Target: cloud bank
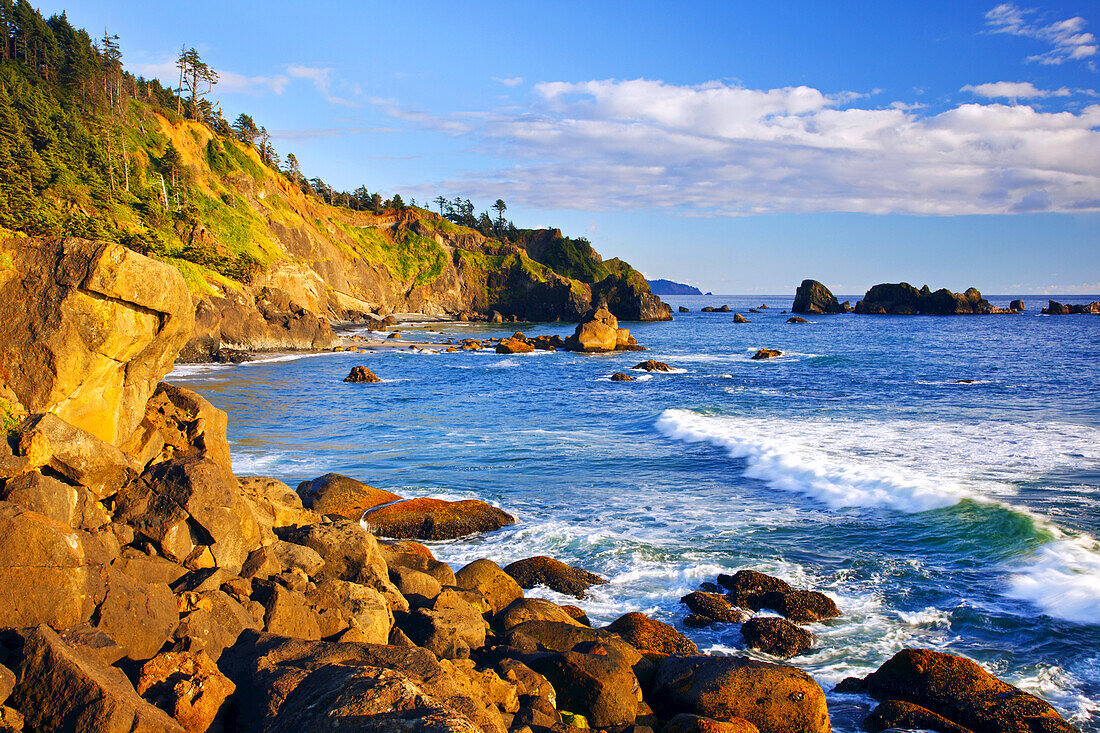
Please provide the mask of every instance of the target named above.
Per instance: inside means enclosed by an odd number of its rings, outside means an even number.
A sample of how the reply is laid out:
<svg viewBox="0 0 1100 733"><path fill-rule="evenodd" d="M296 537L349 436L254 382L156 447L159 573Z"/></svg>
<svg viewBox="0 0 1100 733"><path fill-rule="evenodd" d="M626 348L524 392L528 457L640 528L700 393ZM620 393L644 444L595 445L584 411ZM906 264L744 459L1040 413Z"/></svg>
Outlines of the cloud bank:
<svg viewBox="0 0 1100 733"><path fill-rule="evenodd" d="M664 210L694 216L800 212L847 212L946 215L1097 210L1100 204L1100 104L1077 111L1043 112L1022 104L962 104L934 115L900 105L858 106L859 94L830 94L805 86L764 90L717 82L695 85L675 85L649 79L538 83L529 112L465 116L463 124L450 126L450 134L480 137L482 144L519 161L516 165L441 183L442 187L478 197L496 197L539 208ZM995 97L1008 90L996 85L972 87ZM434 120L433 129L445 131L449 127Z"/></svg>

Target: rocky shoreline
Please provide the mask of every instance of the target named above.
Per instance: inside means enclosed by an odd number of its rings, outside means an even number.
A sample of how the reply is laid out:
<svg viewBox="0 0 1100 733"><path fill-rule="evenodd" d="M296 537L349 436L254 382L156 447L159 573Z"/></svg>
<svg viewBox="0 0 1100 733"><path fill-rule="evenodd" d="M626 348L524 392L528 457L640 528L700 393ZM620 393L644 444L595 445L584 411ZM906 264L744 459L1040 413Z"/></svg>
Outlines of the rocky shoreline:
<svg viewBox="0 0 1100 733"><path fill-rule="evenodd" d="M503 567L486 558L452 569L423 544L495 531L517 520L486 502L403 497L346 476L327 474L292 488L272 478L233 475L227 433L228 416L194 392L161 382L190 332L192 307L178 272L116 245L66 240L45 259L31 255L0 271L0 294L20 312L0 321L0 382L5 438L0 445L0 731L433 731L670 733L713 731L826 733L831 727L825 692L813 678L786 661L817 642L802 624L844 617L829 596L746 568L684 597L686 627L739 623L747 644L774 660L705 654L677 628L633 611L602 627L592 627L583 608L588 590L606 579L547 557L524 557ZM879 702L864 724L870 731L899 726L958 732L1073 731L1048 704L991 676L967 658L907 648L865 678L846 680L836 691ZM597 308L560 346L586 353L636 347L609 310ZM556 346L517 333L496 343L497 350ZM542 586L578 599L562 606L524 592ZM634 368L666 372L670 367L650 360Z"/></svg>

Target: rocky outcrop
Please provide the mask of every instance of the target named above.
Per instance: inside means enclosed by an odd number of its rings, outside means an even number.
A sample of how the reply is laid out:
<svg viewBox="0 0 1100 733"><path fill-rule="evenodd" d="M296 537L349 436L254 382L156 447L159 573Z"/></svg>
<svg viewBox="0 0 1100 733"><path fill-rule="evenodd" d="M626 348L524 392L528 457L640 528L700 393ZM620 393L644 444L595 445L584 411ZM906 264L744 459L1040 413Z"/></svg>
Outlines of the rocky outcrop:
<svg viewBox="0 0 1100 733"><path fill-rule="evenodd" d="M781 351L773 349L761 348L756 351L751 358L753 360L764 360L778 357L782 355Z"/></svg>
<svg viewBox="0 0 1100 733"><path fill-rule="evenodd" d="M1009 310L1016 313L1021 313L1025 311L1025 305L1023 299L1015 299L1010 302Z"/></svg>
<svg viewBox="0 0 1100 733"><path fill-rule="evenodd" d="M586 316L576 328L573 335L566 339L563 346L566 350L593 353L621 350L637 350L637 343L626 329L619 328L617 318L605 307L600 307Z"/></svg>
<svg viewBox="0 0 1100 733"><path fill-rule="evenodd" d="M964 730L994 733L1029 733L1037 730L1069 733L1075 729L1061 718L1053 707L1036 697L998 679L969 659L936 651L920 649L905 649L895 655L876 671L862 679L847 678L836 691L865 693L884 703L875 712L873 729L881 731L881 725L906 724L906 720L937 730L950 730L947 726L935 725L942 718Z"/></svg>
<svg viewBox="0 0 1100 733"><path fill-rule="evenodd" d="M797 289L791 311L793 313L818 315L843 313L847 311L827 287L816 280L808 279L802 282Z"/></svg>
<svg viewBox="0 0 1100 733"><path fill-rule="evenodd" d="M636 377L619 372L611 374L610 381L617 382L626 382L635 381Z"/></svg>
<svg viewBox="0 0 1100 733"><path fill-rule="evenodd" d="M648 284L642 274L628 268L612 274L592 286L592 302L597 308L601 306L607 307L618 319L628 321L666 321L672 319L670 307L651 292Z"/></svg>
<svg viewBox="0 0 1100 733"><path fill-rule="evenodd" d="M632 369L641 370L648 372L671 372L672 368L666 363L654 360L648 360L632 366Z"/></svg>
<svg viewBox="0 0 1100 733"><path fill-rule="evenodd" d="M117 446L130 437L142 417L144 406L193 329L194 318L184 279L176 269L135 253L120 245L76 239L11 238L0 240L0 260L11 264L0 268L0 379L29 413L50 413L106 442Z"/></svg>
<svg viewBox="0 0 1100 733"><path fill-rule="evenodd" d="M901 315L977 315L1009 313L1009 309L1003 309L992 306L975 288L970 288L962 294L943 289L932 292L926 285L920 290L905 282L894 284L881 284L873 286L856 305L854 312L858 314Z"/></svg>
<svg viewBox="0 0 1100 733"><path fill-rule="evenodd" d="M1041 310L1041 314L1052 315L1095 314L1100 313L1100 302L1094 302L1087 304L1063 304L1053 300L1049 300L1048 305Z"/></svg>
<svg viewBox="0 0 1100 733"><path fill-rule="evenodd" d="M365 366L355 366L343 380L345 383L382 383L381 379Z"/></svg>

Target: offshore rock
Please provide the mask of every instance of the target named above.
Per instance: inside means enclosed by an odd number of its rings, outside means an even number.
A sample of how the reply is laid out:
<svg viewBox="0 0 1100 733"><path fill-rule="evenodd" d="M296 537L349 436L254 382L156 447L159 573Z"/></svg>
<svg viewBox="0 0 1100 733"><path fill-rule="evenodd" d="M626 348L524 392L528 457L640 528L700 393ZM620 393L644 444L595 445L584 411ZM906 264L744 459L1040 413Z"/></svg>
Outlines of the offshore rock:
<svg viewBox="0 0 1100 733"><path fill-rule="evenodd" d="M382 383L381 379L365 366L354 366L348 374L342 381L349 383Z"/></svg>
<svg viewBox="0 0 1100 733"><path fill-rule="evenodd" d="M971 288L961 294L944 289L931 292L927 286L919 290L906 282L894 284L881 284L873 286L855 308L856 314L919 315L980 315L1010 312L1005 309L996 308L983 298L977 289Z"/></svg>
<svg viewBox="0 0 1100 733"><path fill-rule="evenodd" d="M786 323L791 324L799 324L809 322L805 319L797 316L793 316L787 319Z"/></svg>
<svg viewBox="0 0 1100 733"><path fill-rule="evenodd" d="M515 523L515 518L500 509L480 500L466 500L453 502L426 497L412 499L384 505L367 511L361 520L376 534L390 538L425 540L448 540L498 529Z"/></svg>
<svg viewBox="0 0 1100 733"><path fill-rule="evenodd" d="M765 360L781 356L782 352L778 350L763 348L756 351L751 358L753 360Z"/></svg>
<svg viewBox="0 0 1100 733"><path fill-rule="evenodd" d="M998 679L969 659L936 651L920 649L906 649L896 654L876 671L861 680L850 678L841 683L837 691L863 692L881 701L895 700L919 706L968 730L995 733L1029 733L1037 730L1069 733L1075 729L1063 720L1050 705L1038 698Z"/></svg>
<svg viewBox="0 0 1100 733"><path fill-rule="evenodd" d="M741 633L748 647L754 648L776 657L787 658L794 656L811 647L815 640L814 635L783 618L757 616L750 619L741 625Z"/></svg>
<svg viewBox="0 0 1100 733"><path fill-rule="evenodd" d="M818 281L808 279L803 281L797 289L791 311L792 313L817 315L842 313L846 311L827 287Z"/></svg>
<svg viewBox="0 0 1100 733"><path fill-rule="evenodd" d="M1054 315L1093 314L1100 313L1100 302L1094 302L1087 304L1064 304L1050 300L1047 307L1045 307L1041 310L1041 314Z"/></svg>
<svg viewBox="0 0 1100 733"><path fill-rule="evenodd" d="M751 322L739 313L735 313L732 321L736 324L744 324Z"/></svg>
<svg viewBox="0 0 1100 733"><path fill-rule="evenodd" d="M50 413L114 446L128 439L141 419L145 405L160 379L170 370L176 355L193 328L193 312L187 288L178 270L118 245L72 238L62 239L11 238L0 240L0 255L10 259L13 266L0 268L0 377L29 413Z"/></svg>
<svg viewBox="0 0 1100 733"><path fill-rule="evenodd" d="M739 608L735 608L724 596L717 594L695 591L681 598L680 602L686 605L695 617L706 620L710 623L716 622L727 623L740 623L748 619L749 614Z"/></svg>
<svg viewBox="0 0 1100 733"><path fill-rule="evenodd" d="M669 716L684 712L720 721L747 720L763 731L774 733L830 733L830 724L824 692L810 676L796 668L738 657L693 656L686 657L669 656L659 662L653 682L650 701L657 713Z"/></svg>
<svg viewBox="0 0 1100 733"><path fill-rule="evenodd" d="M769 593L777 593L784 594L793 591L792 587L784 580L752 570L739 570L733 575L720 574L717 579L718 584L729 591L727 598L732 605L754 611L760 610L763 606L764 596Z"/></svg>
<svg viewBox="0 0 1100 733"><path fill-rule="evenodd" d="M610 377L610 381L619 382L626 382L635 381L637 377L631 376L620 372L616 372Z"/></svg>
<svg viewBox="0 0 1100 733"><path fill-rule="evenodd" d="M589 586L607 584L607 580L586 570L570 566L547 556L537 556L513 562L502 569L517 582L521 588L529 589L542 585L558 592L582 598Z"/></svg>
<svg viewBox="0 0 1100 733"><path fill-rule="evenodd" d="M593 312L578 324L573 335L566 339L563 347L569 351L592 352L605 352L614 351L619 343L618 322L615 316L605 307L600 307Z"/></svg>
<svg viewBox="0 0 1100 733"><path fill-rule="evenodd" d="M643 370L649 372L671 372L672 368L666 363L654 360L648 360L632 366L632 369Z"/></svg>

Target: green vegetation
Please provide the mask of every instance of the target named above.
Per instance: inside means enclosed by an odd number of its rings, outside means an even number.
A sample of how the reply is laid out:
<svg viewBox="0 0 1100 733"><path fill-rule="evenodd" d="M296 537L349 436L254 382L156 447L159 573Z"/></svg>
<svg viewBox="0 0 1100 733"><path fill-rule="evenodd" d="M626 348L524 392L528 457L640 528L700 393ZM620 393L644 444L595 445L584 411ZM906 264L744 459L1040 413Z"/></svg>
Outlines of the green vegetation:
<svg viewBox="0 0 1100 733"><path fill-rule="evenodd" d="M19 424L19 420L13 416L13 412L12 405L4 399L0 398L0 434L7 435L17 428Z"/></svg>

